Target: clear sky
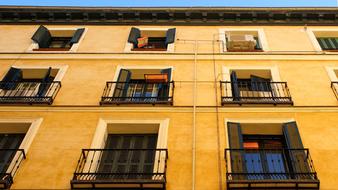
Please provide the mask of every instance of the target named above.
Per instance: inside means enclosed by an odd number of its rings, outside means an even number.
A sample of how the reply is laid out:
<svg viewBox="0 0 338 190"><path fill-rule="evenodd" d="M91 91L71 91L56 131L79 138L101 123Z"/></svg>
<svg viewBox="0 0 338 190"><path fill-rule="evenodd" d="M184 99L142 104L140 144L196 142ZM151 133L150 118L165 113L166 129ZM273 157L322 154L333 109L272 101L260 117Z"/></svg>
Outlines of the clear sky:
<svg viewBox="0 0 338 190"><path fill-rule="evenodd" d="M0 0L0 5L29 5L52 6L148 6L211 6L249 6L253 7L266 6L272 6L276 7L281 6L308 6L317 7L334 6L338 6L338 0Z"/></svg>

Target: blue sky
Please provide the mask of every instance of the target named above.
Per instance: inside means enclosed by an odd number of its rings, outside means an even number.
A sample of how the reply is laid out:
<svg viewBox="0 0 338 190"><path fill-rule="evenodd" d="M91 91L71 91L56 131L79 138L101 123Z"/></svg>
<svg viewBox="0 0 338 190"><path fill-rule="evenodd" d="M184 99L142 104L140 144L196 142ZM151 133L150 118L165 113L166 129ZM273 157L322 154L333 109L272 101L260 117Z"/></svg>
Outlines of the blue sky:
<svg viewBox="0 0 338 190"><path fill-rule="evenodd" d="M0 5L29 5L52 6L249 6L253 7L258 6L276 6L310 6L314 7L337 6L338 0L0 0Z"/></svg>

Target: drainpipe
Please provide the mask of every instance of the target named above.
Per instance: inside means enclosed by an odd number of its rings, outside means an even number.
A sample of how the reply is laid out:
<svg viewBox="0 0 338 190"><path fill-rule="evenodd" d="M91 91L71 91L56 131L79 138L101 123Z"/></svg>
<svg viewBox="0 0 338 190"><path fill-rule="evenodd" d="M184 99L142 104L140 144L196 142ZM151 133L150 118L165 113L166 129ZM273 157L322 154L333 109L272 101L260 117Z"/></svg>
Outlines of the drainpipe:
<svg viewBox="0 0 338 190"><path fill-rule="evenodd" d="M196 167L196 111L197 93L197 54L198 42L199 41L195 40L194 45L194 66L193 91L193 125L192 134L193 138L192 143L192 190L195 190Z"/></svg>

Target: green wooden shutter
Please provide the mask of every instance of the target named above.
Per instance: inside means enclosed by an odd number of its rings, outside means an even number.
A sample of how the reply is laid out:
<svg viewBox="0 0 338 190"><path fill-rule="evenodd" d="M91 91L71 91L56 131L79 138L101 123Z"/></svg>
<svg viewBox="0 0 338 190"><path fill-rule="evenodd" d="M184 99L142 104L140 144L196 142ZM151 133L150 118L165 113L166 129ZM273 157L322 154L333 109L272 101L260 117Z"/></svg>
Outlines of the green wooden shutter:
<svg viewBox="0 0 338 190"><path fill-rule="evenodd" d="M272 89L270 85L270 79L267 79L260 77L252 75L250 77L251 82L251 86L250 90L257 91L271 91Z"/></svg>
<svg viewBox="0 0 338 190"><path fill-rule="evenodd" d="M174 43L175 41L176 28L170 28L172 29L168 29L166 33L166 37L165 44L167 45L171 43Z"/></svg>
<svg viewBox="0 0 338 190"><path fill-rule="evenodd" d="M31 39L35 42L39 44L39 48L49 48L49 46L51 42L52 37L48 29L45 27L41 25L40 26L36 32L34 34Z"/></svg>
<svg viewBox="0 0 338 190"><path fill-rule="evenodd" d="M155 151L142 151L136 150L132 152L132 149L155 149L157 141L157 135L149 134L135 135L131 134L125 135L115 135L115 134L108 135L107 142L105 148L108 149L131 149L131 150L113 151L107 151L103 153L100 166L98 171L101 173L113 173L128 174L126 175L115 175L110 177L115 179L128 178L132 179L141 178L150 178L153 176L151 175L142 176L138 175L132 175L132 173L152 173L153 170Z"/></svg>
<svg viewBox="0 0 338 190"><path fill-rule="evenodd" d="M42 96L46 94L48 90L49 86L50 88L51 83L50 83L52 79L51 78L50 76L52 69L50 66L46 73L44 77L42 78L41 83L39 86L37 95L40 96Z"/></svg>
<svg viewBox="0 0 338 190"><path fill-rule="evenodd" d="M2 80L3 83L2 84L0 87L0 89L9 90L15 89L17 85L15 82L20 82L22 79L23 74L21 69L11 67L5 76Z"/></svg>
<svg viewBox="0 0 338 190"><path fill-rule="evenodd" d="M304 149L298 129L296 122L288 122L290 123L285 123L282 125L283 129L283 134L286 141L286 143L289 149L299 149L301 150L290 150L289 153L290 158L292 166L291 165L294 174L295 172L295 178L307 178L310 176L302 175L297 175L297 173L309 173L310 171L309 165L308 165L307 161L307 157L305 151L301 149L303 149Z"/></svg>
<svg viewBox="0 0 338 190"><path fill-rule="evenodd" d="M25 135L26 134L0 134L0 173L6 173L6 171L8 168L16 152L15 151L3 150L4 149L18 149Z"/></svg>
<svg viewBox="0 0 338 190"><path fill-rule="evenodd" d="M70 44L78 43L82 35L85 30L85 28L79 28L81 29L77 29L72 38L70 41Z"/></svg>
<svg viewBox="0 0 338 190"><path fill-rule="evenodd" d="M128 82L130 81L131 75L131 71L125 69L121 69L116 83L113 95L113 97L124 97L128 94L127 93L129 85Z"/></svg>
<svg viewBox="0 0 338 190"><path fill-rule="evenodd" d="M238 81L236 72L234 71L232 71L230 76L231 80L231 85L233 100L235 101L239 101L240 99L240 94Z"/></svg>
<svg viewBox="0 0 338 190"><path fill-rule="evenodd" d="M141 32L138 28L132 27L129 35L128 40L129 43L133 43L134 44L134 48L137 48L138 43L137 39L141 37Z"/></svg>
<svg viewBox="0 0 338 190"><path fill-rule="evenodd" d="M323 50L337 50L338 48L338 38L329 38L323 37L325 38L317 38L317 40Z"/></svg>
<svg viewBox="0 0 338 190"><path fill-rule="evenodd" d="M159 85L159 89L158 96L160 100L164 100L168 98L170 90L170 82L169 84L171 77L171 68L169 68L161 70L161 74L167 74L168 76L168 84L161 84Z"/></svg>
<svg viewBox="0 0 338 190"><path fill-rule="evenodd" d="M230 149L238 149L243 149L243 140L240 123L236 123L228 122L227 124L229 145ZM230 151L231 167L231 173L245 173L246 169L245 164L243 157L244 151L236 150ZM243 179L246 177L243 175L233 175L234 180L235 179Z"/></svg>

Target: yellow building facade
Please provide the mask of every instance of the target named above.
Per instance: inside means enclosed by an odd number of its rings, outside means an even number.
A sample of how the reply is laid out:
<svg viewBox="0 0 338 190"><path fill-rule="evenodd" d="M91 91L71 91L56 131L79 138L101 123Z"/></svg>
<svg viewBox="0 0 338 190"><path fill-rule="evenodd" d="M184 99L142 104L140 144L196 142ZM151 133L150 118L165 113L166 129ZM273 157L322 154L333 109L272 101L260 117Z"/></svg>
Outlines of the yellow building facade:
<svg viewBox="0 0 338 190"><path fill-rule="evenodd" d="M338 189L338 163L336 159L338 155L338 94L338 31L336 9L248 9L215 8L195 9L126 9L104 8L100 10L92 8L70 8L68 12L57 7L0 7L0 76L2 80L0 88L0 144L5 164L0 165L3 187L14 189L71 189L88 188L196 190L247 189ZM113 145L119 135L133 139L130 146L106 145L111 141ZM138 142L135 134L156 139L153 143ZM3 140L17 134L22 135L14 147L5 144L15 140ZM48 45L43 46L46 34L50 35ZM149 41L142 48L140 38L145 38ZM145 168L133 170L141 161ZM116 168L111 170L107 173L104 167ZM123 164L131 169L121 169ZM263 14L261 22L259 14ZM123 158L122 154L130 155Z"/></svg>

